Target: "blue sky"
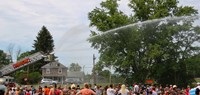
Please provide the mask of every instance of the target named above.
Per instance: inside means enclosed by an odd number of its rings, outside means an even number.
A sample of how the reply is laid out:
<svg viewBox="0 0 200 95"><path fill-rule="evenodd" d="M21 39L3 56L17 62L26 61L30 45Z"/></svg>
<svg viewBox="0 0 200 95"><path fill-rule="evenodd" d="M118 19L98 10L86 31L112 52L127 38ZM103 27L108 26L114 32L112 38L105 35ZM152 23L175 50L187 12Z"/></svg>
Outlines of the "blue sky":
<svg viewBox="0 0 200 95"><path fill-rule="evenodd" d="M0 49L1 49L7 52L7 47L8 49L9 44L13 44L15 47L14 53L19 47L24 52L33 49L32 46L37 35L42 26L45 25L52 35L54 40L55 46L55 55L57 55L60 62L66 66L69 66L73 62L78 63L82 66L86 65L85 66L85 72L90 73L92 66L92 57L94 53L97 57L99 56L96 50L90 48L90 44L86 40L90 35L89 21L87 17L88 12L89 12L96 7L99 7L99 3L103 0L0 0ZM200 1L198 0L180 0L180 5L185 5L194 6L195 8L200 10L200 5L199 7ZM130 14L130 9L126 6L129 0L122 0L118 3L120 4L120 9L126 13L126 14Z"/></svg>

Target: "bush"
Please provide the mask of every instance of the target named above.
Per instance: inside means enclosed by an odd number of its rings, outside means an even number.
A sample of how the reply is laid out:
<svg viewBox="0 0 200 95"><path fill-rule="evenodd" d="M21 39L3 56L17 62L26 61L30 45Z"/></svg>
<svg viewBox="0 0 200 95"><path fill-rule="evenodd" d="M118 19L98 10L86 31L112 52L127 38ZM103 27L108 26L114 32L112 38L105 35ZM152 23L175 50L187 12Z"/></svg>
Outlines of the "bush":
<svg viewBox="0 0 200 95"><path fill-rule="evenodd" d="M22 84L34 84L38 83L41 79L41 74L38 72L32 72L28 74L26 74L28 73L24 71L20 71L16 73L15 78L17 83ZM26 77L27 80L25 80Z"/></svg>
<svg viewBox="0 0 200 95"><path fill-rule="evenodd" d="M28 82L32 84L34 84L38 83L41 79L41 74L38 72L33 72L29 74L28 78Z"/></svg>

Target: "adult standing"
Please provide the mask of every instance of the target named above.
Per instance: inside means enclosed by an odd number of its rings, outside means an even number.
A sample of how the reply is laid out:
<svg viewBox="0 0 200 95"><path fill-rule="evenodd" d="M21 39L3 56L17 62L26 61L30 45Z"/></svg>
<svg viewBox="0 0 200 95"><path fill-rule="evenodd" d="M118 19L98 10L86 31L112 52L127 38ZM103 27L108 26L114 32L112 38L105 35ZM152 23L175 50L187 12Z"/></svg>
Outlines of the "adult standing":
<svg viewBox="0 0 200 95"><path fill-rule="evenodd" d="M135 83L133 88L133 92L136 94L139 94L139 90L140 88L138 87L140 86Z"/></svg>
<svg viewBox="0 0 200 95"><path fill-rule="evenodd" d="M67 84L63 89L63 95L67 95L67 93L69 90Z"/></svg>
<svg viewBox="0 0 200 95"><path fill-rule="evenodd" d="M123 84L121 87L121 88L118 93L118 95L129 95L129 90L125 88L127 87Z"/></svg>
<svg viewBox="0 0 200 95"><path fill-rule="evenodd" d="M97 95L102 95L102 89L101 91L100 86L97 86L95 91Z"/></svg>
<svg viewBox="0 0 200 95"><path fill-rule="evenodd" d="M195 92L196 95L200 95L200 83L198 81L197 86Z"/></svg>
<svg viewBox="0 0 200 95"><path fill-rule="evenodd" d="M113 89L113 84L110 84L110 86L107 90L107 95L115 95L115 91L116 92L114 88Z"/></svg>
<svg viewBox="0 0 200 95"><path fill-rule="evenodd" d="M62 94L60 90L56 88L58 87L55 85L54 87L50 89L49 95L58 95Z"/></svg>
<svg viewBox="0 0 200 95"><path fill-rule="evenodd" d="M50 91L50 90L46 85L44 88L44 95L49 95Z"/></svg>
<svg viewBox="0 0 200 95"><path fill-rule="evenodd" d="M158 95L156 91L156 88L154 86L152 89L152 95Z"/></svg>
<svg viewBox="0 0 200 95"><path fill-rule="evenodd" d="M185 93L186 95L190 95L189 92L190 88L191 90L190 86L187 86L186 90L185 88Z"/></svg>
<svg viewBox="0 0 200 95"><path fill-rule="evenodd" d="M89 85L86 83L84 83L84 89L80 90L77 94L76 92L76 95L82 94L80 95L96 95L96 93L90 89L89 90Z"/></svg>

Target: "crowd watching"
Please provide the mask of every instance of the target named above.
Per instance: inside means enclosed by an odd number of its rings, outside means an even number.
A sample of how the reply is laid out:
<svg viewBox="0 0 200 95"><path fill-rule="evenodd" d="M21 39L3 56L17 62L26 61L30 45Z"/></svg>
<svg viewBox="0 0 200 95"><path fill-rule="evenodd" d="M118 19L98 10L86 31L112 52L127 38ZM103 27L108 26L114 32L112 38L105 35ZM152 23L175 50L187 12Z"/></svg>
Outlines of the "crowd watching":
<svg viewBox="0 0 200 95"><path fill-rule="evenodd" d="M131 85L123 84L112 84L105 86L98 85L94 84L93 86L90 84L86 83L85 82L83 86L72 84L67 85L63 86L55 84L53 85L34 87L29 85L27 86L20 86L9 88L8 88L4 91L0 90L0 95L190 95L189 92L190 88L189 86L186 88L180 88L175 85L168 85L164 87L160 85L144 85L135 83Z"/></svg>

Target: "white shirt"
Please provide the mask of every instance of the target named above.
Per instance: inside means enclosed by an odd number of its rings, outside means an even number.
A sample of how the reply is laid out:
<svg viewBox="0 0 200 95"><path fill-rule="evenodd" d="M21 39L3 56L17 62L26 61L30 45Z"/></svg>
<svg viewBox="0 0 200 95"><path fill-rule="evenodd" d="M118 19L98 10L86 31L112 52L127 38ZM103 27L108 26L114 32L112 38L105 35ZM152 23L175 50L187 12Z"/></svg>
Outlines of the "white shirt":
<svg viewBox="0 0 200 95"><path fill-rule="evenodd" d="M128 95L129 91L128 89L125 89L125 93L122 93L122 90L119 90L118 94L121 93L121 95Z"/></svg>
<svg viewBox="0 0 200 95"><path fill-rule="evenodd" d="M157 95L157 92L156 91L152 91L152 95Z"/></svg>
<svg viewBox="0 0 200 95"><path fill-rule="evenodd" d="M134 87L134 92L138 92L137 93L139 92L139 87L140 86L136 85Z"/></svg>
<svg viewBox="0 0 200 95"><path fill-rule="evenodd" d="M115 95L115 91L116 92L113 88L108 88L107 91L107 95Z"/></svg>

